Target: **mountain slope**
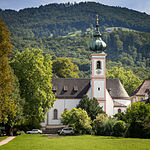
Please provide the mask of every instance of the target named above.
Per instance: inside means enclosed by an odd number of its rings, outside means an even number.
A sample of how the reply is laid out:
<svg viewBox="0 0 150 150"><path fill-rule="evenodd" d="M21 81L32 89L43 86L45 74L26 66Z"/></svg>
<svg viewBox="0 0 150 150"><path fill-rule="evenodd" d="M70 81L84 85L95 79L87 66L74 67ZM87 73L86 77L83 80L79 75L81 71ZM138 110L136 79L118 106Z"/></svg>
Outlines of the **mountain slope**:
<svg viewBox="0 0 150 150"><path fill-rule="evenodd" d="M100 24L102 28L107 27L124 27L129 28L135 30L146 32L150 32L150 15L131 10L124 8L108 6L93 2L84 2L77 4L52 4L41 6L38 8L29 8L18 11L10 10L6 10L4 11L0 10L0 17L2 17L13 35L17 36L32 37L42 37L40 36L48 37L52 35L56 36L61 35L65 35L70 32L78 30L84 31L92 25L96 25L95 24L96 13L100 15Z"/></svg>

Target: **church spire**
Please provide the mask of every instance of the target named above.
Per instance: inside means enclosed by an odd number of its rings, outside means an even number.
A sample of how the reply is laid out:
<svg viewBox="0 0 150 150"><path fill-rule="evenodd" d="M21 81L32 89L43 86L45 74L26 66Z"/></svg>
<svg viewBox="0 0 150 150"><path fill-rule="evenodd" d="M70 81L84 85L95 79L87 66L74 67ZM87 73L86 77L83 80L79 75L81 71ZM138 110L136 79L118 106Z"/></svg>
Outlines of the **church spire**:
<svg viewBox="0 0 150 150"><path fill-rule="evenodd" d="M100 52L100 53L104 51L106 48L106 44L101 38L101 36L99 24L99 18L97 13L96 17L97 15L96 23L97 21L96 26L96 30L94 34L93 39L90 45L90 50L91 50L98 53Z"/></svg>

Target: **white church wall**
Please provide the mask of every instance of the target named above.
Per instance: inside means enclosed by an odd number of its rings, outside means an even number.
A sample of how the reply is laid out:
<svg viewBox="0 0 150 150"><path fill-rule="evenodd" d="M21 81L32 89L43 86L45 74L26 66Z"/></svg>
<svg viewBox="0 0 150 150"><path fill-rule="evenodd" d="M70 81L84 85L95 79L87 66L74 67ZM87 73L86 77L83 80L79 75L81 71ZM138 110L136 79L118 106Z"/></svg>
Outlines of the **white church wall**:
<svg viewBox="0 0 150 150"><path fill-rule="evenodd" d="M113 114L117 114L118 113L118 109L121 109L121 112L126 112L126 107L114 107L114 111Z"/></svg>
<svg viewBox="0 0 150 150"><path fill-rule="evenodd" d="M106 113L108 116L112 116L113 114L113 100L107 90L106 91Z"/></svg>
<svg viewBox="0 0 150 150"><path fill-rule="evenodd" d="M46 124L51 125L57 125L61 124L61 114L65 111L63 110L68 109L69 111L73 108L76 107L80 100L81 99L58 99L60 100L56 100L54 104L54 107L50 109L47 115L47 122L45 122ZM54 109L57 109L58 113L58 118L57 120L53 118L54 114L53 115Z"/></svg>
<svg viewBox="0 0 150 150"><path fill-rule="evenodd" d="M118 109L121 109L121 112L126 112L127 107L130 106L131 104L131 100L121 99L114 99L114 101L115 101L126 106L126 107L114 107L114 114L118 113Z"/></svg>
<svg viewBox="0 0 150 150"><path fill-rule="evenodd" d="M92 97L92 88L90 88L87 93L86 95L91 99Z"/></svg>
<svg viewBox="0 0 150 150"><path fill-rule="evenodd" d="M98 98L104 98L104 81L102 80L95 80L94 83L94 93L93 97Z"/></svg>
<svg viewBox="0 0 150 150"><path fill-rule="evenodd" d="M131 100L129 99L130 100L122 99L114 99L114 101L115 101L122 104L126 106L130 106L131 104Z"/></svg>

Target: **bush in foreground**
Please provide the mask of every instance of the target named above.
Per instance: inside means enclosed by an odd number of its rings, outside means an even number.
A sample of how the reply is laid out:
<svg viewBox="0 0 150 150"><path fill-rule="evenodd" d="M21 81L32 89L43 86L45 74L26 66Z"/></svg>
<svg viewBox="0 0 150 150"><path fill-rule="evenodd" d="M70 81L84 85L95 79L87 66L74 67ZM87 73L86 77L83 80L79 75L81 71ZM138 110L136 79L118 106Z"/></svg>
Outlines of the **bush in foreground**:
<svg viewBox="0 0 150 150"><path fill-rule="evenodd" d="M71 111L67 110L66 109L64 113L62 113L61 117L62 115L62 119L61 121L64 125L68 125L72 127L73 127L74 130L76 134L80 134L91 133L92 128L90 124L91 124L91 120L88 116L86 111L81 109L82 108L76 109L78 108L73 108Z"/></svg>
<svg viewBox="0 0 150 150"><path fill-rule="evenodd" d="M121 121L116 121L113 126L113 131L115 136L124 136L126 129L126 123L125 122L120 120Z"/></svg>

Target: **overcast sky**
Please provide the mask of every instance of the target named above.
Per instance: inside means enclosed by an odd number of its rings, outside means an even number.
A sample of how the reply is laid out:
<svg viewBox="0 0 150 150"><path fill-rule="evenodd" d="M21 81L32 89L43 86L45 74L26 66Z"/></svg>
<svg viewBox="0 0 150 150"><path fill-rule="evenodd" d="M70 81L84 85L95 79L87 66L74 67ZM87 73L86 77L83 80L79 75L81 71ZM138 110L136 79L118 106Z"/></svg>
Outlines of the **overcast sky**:
<svg viewBox="0 0 150 150"><path fill-rule="evenodd" d="M77 3L83 1L83 2L86 0L0 0L0 8L3 9L13 9L17 10L30 7L39 7L37 6L53 3L58 3L77 2ZM93 1L101 3L107 5L116 6L127 7L127 8L136 10L150 14L150 0L91 0L89 1Z"/></svg>

